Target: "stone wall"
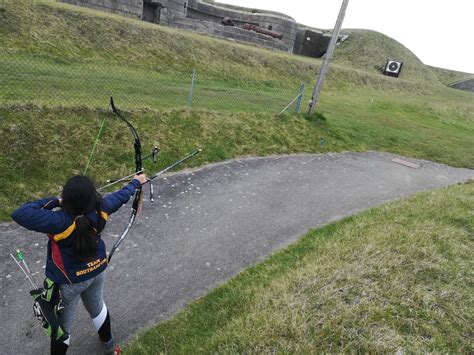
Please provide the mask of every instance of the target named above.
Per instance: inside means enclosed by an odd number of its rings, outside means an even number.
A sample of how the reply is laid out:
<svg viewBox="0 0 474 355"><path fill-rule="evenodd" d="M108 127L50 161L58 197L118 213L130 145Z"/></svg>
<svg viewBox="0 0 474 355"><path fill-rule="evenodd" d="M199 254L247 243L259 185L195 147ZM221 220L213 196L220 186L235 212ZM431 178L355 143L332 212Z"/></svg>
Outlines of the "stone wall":
<svg viewBox="0 0 474 355"><path fill-rule="evenodd" d="M458 81L449 85L450 87L462 90L474 92L474 77L466 79L459 81Z"/></svg>
<svg viewBox="0 0 474 355"><path fill-rule="evenodd" d="M137 18L141 19L143 12L143 0L59 0L59 1L79 6L87 7L107 12L114 13L124 16Z"/></svg>
<svg viewBox="0 0 474 355"><path fill-rule="evenodd" d="M204 3L200 0L58 0L58 1L141 19L150 22L184 29L196 32L243 42L313 57L320 57L326 52L331 34L305 27L297 23L294 19L287 15L274 12L266 12L258 10L254 12L237 10L213 4ZM282 39L275 38L268 34L264 34L241 28L247 23L258 26L262 29L282 34ZM223 26L220 21L225 17L232 19L234 26Z"/></svg>

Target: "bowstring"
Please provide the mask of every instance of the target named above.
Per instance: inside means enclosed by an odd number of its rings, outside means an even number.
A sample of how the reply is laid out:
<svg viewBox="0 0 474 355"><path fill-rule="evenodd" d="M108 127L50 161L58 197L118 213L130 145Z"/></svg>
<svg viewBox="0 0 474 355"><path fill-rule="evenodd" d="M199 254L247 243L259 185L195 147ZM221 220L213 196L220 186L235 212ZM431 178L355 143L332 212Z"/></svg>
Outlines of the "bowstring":
<svg viewBox="0 0 474 355"><path fill-rule="evenodd" d="M99 140L102 132L104 128L107 116L105 115L104 114L104 118L100 127L98 134L96 138L91 152L84 171L83 174L83 175L87 175L86 174L90 165L92 161L93 155L97 146Z"/></svg>

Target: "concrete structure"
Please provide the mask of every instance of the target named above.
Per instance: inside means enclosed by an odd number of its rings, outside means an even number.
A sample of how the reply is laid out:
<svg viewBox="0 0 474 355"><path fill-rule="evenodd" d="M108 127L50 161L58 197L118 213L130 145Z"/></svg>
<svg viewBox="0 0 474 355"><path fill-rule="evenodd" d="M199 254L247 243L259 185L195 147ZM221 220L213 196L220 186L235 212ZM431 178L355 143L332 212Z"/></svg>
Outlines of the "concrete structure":
<svg viewBox="0 0 474 355"><path fill-rule="evenodd" d="M187 14L188 3L187 0L144 0L143 7L143 14L142 19L149 22L162 24L170 26L177 20L186 18Z"/></svg>
<svg viewBox="0 0 474 355"><path fill-rule="evenodd" d="M277 12L256 10L246 11L241 8L230 7L220 4L214 4L205 3L200 0L58 0L63 2L141 19L145 21L188 30L209 35L257 45L265 47L313 57L321 57L326 51L331 35L320 30L309 28L299 24L291 17ZM262 33L242 28L247 24L257 26L257 31L266 33ZM225 26L222 22L223 18L229 18L235 26ZM272 33L280 36L272 36Z"/></svg>
<svg viewBox="0 0 474 355"><path fill-rule="evenodd" d="M331 37L331 33L324 33L323 31L306 28L300 28L295 39L295 42L293 50L294 53L317 58L322 57L325 53L329 44Z"/></svg>
<svg viewBox="0 0 474 355"><path fill-rule="evenodd" d="M463 79L450 84L449 83L449 87L450 87L462 90L474 92L474 76L472 77Z"/></svg>

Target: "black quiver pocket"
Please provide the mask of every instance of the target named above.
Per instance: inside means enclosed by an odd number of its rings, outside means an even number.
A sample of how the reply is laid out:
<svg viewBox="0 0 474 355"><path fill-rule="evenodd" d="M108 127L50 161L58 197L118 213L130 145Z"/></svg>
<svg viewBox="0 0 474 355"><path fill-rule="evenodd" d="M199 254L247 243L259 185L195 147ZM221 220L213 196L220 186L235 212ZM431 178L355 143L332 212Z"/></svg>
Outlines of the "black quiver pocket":
<svg viewBox="0 0 474 355"><path fill-rule="evenodd" d="M56 284L51 280L45 277L43 288L37 289L30 291L30 295L32 296L34 301L33 308L35 316L38 318L47 336L56 341L60 342L66 340L69 336L67 332L61 326L58 316L63 308L58 284Z"/></svg>

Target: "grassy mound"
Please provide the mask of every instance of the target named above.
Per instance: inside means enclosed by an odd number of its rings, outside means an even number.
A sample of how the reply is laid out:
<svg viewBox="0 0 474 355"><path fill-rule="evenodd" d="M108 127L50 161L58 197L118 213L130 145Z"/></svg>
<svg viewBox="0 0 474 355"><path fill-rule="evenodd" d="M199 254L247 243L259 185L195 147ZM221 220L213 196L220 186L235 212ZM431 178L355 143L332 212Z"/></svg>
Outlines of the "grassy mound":
<svg viewBox="0 0 474 355"><path fill-rule="evenodd" d="M349 35L348 39L338 46L335 52L334 61L341 65L375 74L381 74L387 60L390 59L402 61L404 64L399 78L418 83L422 83L428 86L438 86L439 82L438 78L428 66L424 65L416 55L397 41L378 32L367 30L343 30Z"/></svg>
<svg viewBox="0 0 474 355"><path fill-rule="evenodd" d="M448 85L459 80L472 76L473 74L441 68L429 66L430 69L437 75L439 79L444 85Z"/></svg>

